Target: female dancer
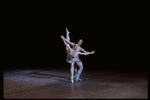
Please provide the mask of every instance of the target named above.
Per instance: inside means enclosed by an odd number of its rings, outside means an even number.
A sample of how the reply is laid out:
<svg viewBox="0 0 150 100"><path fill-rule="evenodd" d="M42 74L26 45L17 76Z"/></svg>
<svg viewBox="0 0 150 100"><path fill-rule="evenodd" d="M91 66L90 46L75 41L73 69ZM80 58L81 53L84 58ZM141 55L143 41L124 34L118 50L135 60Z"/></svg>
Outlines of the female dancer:
<svg viewBox="0 0 150 100"><path fill-rule="evenodd" d="M71 80L72 84L74 81L73 77L74 73L74 66L75 62L78 62L79 61L78 56L79 55L85 55L94 54L95 52L96 51L82 53L80 52L79 51L80 48L79 48L77 44L76 43L74 47L73 50L70 46L65 40L64 36L61 36L61 38L62 38L64 43L66 46L66 48L68 56L67 55L68 59L67 57L67 62L71 63L71 70L70 68L71 74ZM79 75L78 75L76 79L80 78L79 77ZM81 74L81 73L80 72L80 74Z"/></svg>
<svg viewBox="0 0 150 100"><path fill-rule="evenodd" d="M75 76L74 77L76 81L81 80L79 81L83 80L79 78L83 69L83 64L81 60L79 59L79 55L76 57L78 57L78 61L76 61L76 64L78 65L73 67L76 69L74 69L75 73ZM66 27L66 38L63 38L63 40L65 40L68 44L69 45L70 44L73 48L74 50L75 44L76 43L71 42L70 41L69 33L70 33ZM86 53L84 52L88 52L84 50L81 46L83 42L83 39L79 39L77 44L76 44L76 48L80 49L77 51L81 52L79 51ZM69 58L70 58L68 53L68 49L66 46L67 56L67 62L70 63L72 62L69 62ZM79 70L77 70L77 66L79 67Z"/></svg>

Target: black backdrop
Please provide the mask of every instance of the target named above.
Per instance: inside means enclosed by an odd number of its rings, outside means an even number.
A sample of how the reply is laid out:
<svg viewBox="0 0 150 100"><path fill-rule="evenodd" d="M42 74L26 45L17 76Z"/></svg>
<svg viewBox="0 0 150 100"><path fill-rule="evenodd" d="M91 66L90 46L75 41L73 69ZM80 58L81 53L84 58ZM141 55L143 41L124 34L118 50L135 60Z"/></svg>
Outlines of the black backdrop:
<svg viewBox="0 0 150 100"><path fill-rule="evenodd" d="M69 66L66 61L66 55L65 46L59 35L66 35L65 27L70 31L70 35L71 41L77 43L78 39L82 38L84 41L82 46L85 50L90 51L95 50L95 54L86 56L80 56L80 58L83 62L85 69L101 69L120 70L135 71L133 70L143 71L147 71L146 65L144 61L145 55L145 46L144 48L146 32L144 28L145 22L146 3L142 1L140 2L49 2L23 2L16 2L11 1L3 3L3 11L2 15L3 17L2 21L4 22L3 26L4 31L3 32L4 35L3 42L5 46L4 48L5 52L4 51L5 58L4 56L5 63L4 68L64 68Z"/></svg>

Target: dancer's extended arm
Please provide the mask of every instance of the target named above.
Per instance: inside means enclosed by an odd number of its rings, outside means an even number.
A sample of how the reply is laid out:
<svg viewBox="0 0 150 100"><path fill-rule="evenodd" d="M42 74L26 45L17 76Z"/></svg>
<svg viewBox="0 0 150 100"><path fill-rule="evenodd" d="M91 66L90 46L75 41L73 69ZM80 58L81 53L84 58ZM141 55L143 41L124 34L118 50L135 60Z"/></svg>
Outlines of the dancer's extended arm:
<svg viewBox="0 0 150 100"><path fill-rule="evenodd" d="M96 52L94 51L90 52L87 52L83 53L79 52L80 55L85 55L94 54Z"/></svg>
<svg viewBox="0 0 150 100"><path fill-rule="evenodd" d="M89 51L85 51L82 47L82 50L80 50L84 53L88 52Z"/></svg>

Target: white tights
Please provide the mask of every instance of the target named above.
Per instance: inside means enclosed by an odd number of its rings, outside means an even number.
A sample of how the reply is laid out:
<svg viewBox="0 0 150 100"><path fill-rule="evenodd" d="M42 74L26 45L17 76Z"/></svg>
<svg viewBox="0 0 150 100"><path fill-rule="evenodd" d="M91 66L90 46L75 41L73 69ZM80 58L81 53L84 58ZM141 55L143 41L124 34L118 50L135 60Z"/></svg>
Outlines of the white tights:
<svg viewBox="0 0 150 100"><path fill-rule="evenodd" d="M74 81L74 77L76 77L75 80L77 81L82 79L79 78L83 69L83 65L81 61L77 61L79 62L76 62L79 67L79 69L75 76L74 75L74 69L75 71L74 66L75 62L71 63L71 70L70 68L71 74L71 80L72 84Z"/></svg>
<svg viewBox="0 0 150 100"><path fill-rule="evenodd" d="M80 76L83 69L83 63L81 61L77 61L79 62L76 62L79 67L79 69L76 75L75 74L76 78L75 80L78 81Z"/></svg>
<svg viewBox="0 0 150 100"><path fill-rule="evenodd" d="M70 41L69 33L70 33L66 27L66 37L67 41ZM66 46L66 50L68 53L68 48ZM68 43L67 45L69 45Z"/></svg>

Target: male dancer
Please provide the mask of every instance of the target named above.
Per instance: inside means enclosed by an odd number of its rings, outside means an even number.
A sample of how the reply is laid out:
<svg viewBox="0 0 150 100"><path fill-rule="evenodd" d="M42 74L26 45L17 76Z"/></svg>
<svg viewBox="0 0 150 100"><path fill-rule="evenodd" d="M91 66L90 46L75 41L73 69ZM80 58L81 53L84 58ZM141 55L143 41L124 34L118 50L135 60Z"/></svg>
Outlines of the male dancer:
<svg viewBox="0 0 150 100"><path fill-rule="evenodd" d="M83 39L79 39L77 44L76 44L72 42L70 42L70 40L69 33L70 33L66 27L66 40L62 35L63 40L67 43L69 43L67 45L71 44L69 45L73 46L73 50L76 45L76 48L80 51L78 52L82 51L84 53L88 53L88 51L85 51L82 47L81 49L82 42L83 44ZM79 78L81 73L83 69L83 64L81 60L79 59L79 55L77 55L78 61L77 59L76 63L79 67L78 73L77 70L76 66L75 68L75 73L76 71L77 72L76 75L74 77L76 81L81 80L80 78ZM68 47L66 47L67 55L67 62L70 63L71 63L69 57L68 52L69 54Z"/></svg>

